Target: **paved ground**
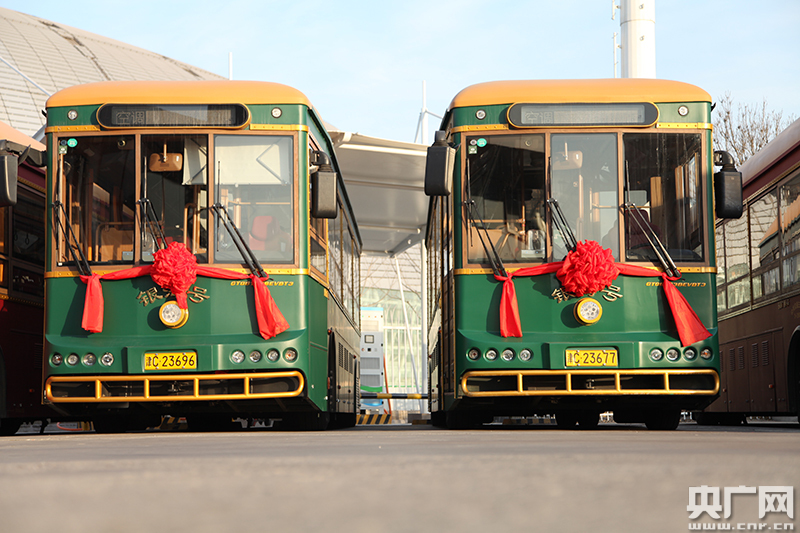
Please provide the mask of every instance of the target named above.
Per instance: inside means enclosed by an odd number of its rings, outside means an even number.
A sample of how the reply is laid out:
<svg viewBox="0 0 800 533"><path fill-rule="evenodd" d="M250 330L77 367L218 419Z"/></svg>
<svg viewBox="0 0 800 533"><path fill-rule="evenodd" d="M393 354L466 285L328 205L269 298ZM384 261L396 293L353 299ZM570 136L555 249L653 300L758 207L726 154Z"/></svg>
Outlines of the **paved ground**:
<svg viewBox="0 0 800 533"><path fill-rule="evenodd" d="M800 428L796 423L708 429L685 423L675 432L651 432L642 426L605 424L595 431L563 431L552 426L512 427L494 426L481 430L451 431L422 426L372 426L320 433L249 430L232 433L154 432L104 436L92 433L22 434L0 439L0 530L4 532L244 532L255 531L440 532L504 531L671 532L688 530L689 486L792 486L800 490ZM790 523L800 531L800 519L774 512L759 520L756 494L735 496L734 530L737 523ZM710 520L714 526L731 521Z"/></svg>

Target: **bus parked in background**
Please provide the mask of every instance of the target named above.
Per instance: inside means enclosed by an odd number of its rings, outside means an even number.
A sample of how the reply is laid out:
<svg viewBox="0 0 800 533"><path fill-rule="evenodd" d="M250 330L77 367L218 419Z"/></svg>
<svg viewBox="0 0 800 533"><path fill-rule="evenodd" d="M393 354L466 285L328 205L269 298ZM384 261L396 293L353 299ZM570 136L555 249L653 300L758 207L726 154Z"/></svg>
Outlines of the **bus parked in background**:
<svg viewBox="0 0 800 533"><path fill-rule="evenodd" d="M713 180L710 95L693 85L663 80L619 79L603 80L489 82L468 87L454 97L428 155L425 192L431 196L427 235L429 294L430 407L434 424L458 428L489 422L495 416L555 415L560 427L596 427L601 412L612 411L617 422L643 422L652 429L675 429L682 410L706 407L719 394L719 353L715 299L714 208L719 218L737 217L741 211L741 177L729 163Z"/></svg>
<svg viewBox="0 0 800 533"><path fill-rule="evenodd" d="M354 425L358 411L359 283L360 238L329 136L315 110L303 93L281 84L213 80L209 82L103 82L72 87L54 94L47 102L47 222L45 272L44 402L65 416L91 419L102 433L157 425L162 415L185 416L191 429L227 428L233 418L280 419L285 427L309 429Z"/></svg>
<svg viewBox="0 0 800 533"><path fill-rule="evenodd" d="M47 418L56 413L42 405L42 387L41 383L43 343L45 228L44 218L45 178L42 157L42 145L31 139L23 139L21 134L9 129L0 133L0 165L17 174L16 200L14 206L0 207L0 435L13 435L23 422Z"/></svg>
<svg viewBox="0 0 800 533"><path fill-rule="evenodd" d="M745 214L739 220L718 220L716 228L717 252L717 297L721 359L721 396L703 412L694 414L700 423L739 424L748 416L795 416L800 410L800 252L800 121L795 121L763 149L741 166Z"/></svg>

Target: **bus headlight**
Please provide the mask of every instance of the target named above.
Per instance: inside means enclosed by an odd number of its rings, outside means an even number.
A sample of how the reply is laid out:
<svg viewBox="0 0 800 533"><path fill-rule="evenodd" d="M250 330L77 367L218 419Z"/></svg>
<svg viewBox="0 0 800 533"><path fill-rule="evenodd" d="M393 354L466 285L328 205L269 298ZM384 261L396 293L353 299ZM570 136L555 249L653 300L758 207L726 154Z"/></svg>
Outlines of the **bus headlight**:
<svg viewBox="0 0 800 533"><path fill-rule="evenodd" d="M596 300L587 297L579 300L575 305L573 311L574 316L578 322L584 325L592 325L599 321L602 315L602 308Z"/></svg>
<svg viewBox="0 0 800 533"><path fill-rule="evenodd" d="M159 317L164 325L169 328L178 328L184 325L188 320L188 309L181 309L175 301L168 301L163 304L159 310Z"/></svg>
<svg viewBox="0 0 800 533"><path fill-rule="evenodd" d="M253 350L249 355L249 359L254 363L258 363L262 358L262 353L257 350Z"/></svg>
<svg viewBox="0 0 800 533"><path fill-rule="evenodd" d="M71 353L67 358L67 364L71 366L74 366L78 364L79 360L79 358L77 354Z"/></svg>
<svg viewBox="0 0 800 533"><path fill-rule="evenodd" d="M60 353L56 353L52 355L51 360L51 364L54 366L60 366L63 361L63 357Z"/></svg>
<svg viewBox="0 0 800 533"><path fill-rule="evenodd" d="M520 351L519 358L522 361L527 361L531 360L533 354L532 354L531 350L530 350L526 348Z"/></svg>
<svg viewBox="0 0 800 533"><path fill-rule="evenodd" d="M480 357L480 352L477 348L473 348L468 351L467 357L471 360L478 360Z"/></svg>
<svg viewBox="0 0 800 533"><path fill-rule="evenodd" d="M114 362L114 355L109 352L107 352L102 355L100 360L102 365L107 366L111 366Z"/></svg>
<svg viewBox="0 0 800 533"><path fill-rule="evenodd" d="M236 350L231 354L230 358L233 363L238 364L239 364L243 362L245 358L245 353L240 350Z"/></svg>
<svg viewBox="0 0 800 533"><path fill-rule="evenodd" d="M84 355L82 360L84 365L87 366L92 366L96 363L97 359L95 355L91 353L89 353Z"/></svg>
<svg viewBox="0 0 800 533"><path fill-rule="evenodd" d="M684 358L688 361L692 361L696 359L697 357L697 351L693 348L690 347L684 350Z"/></svg>
<svg viewBox="0 0 800 533"><path fill-rule="evenodd" d="M492 361L496 360L498 356L498 354L497 350L491 348L486 351L485 356L487 360Z"/></svg>
<svg viewBox="0 0 800 533"><path fill-rule="evenodd" d="M270 349L267 353L267 359L272 362L276 362L280 357L280 355L279 351L273 348L274 349Z"/></svg>
<svg viewBox="0 0 800 533"><path fill-rule="evenodd" d="M666 353L666 357L669 361L673 362L677 361L680 357L680 353L677 349L673 348L669 348Z"/></svg>
<svg viewBox="0 0 800 533"><path fill-rule="evenodd" d="M284 357L286 361L291 363L295 362L298 358L298 352L294 349L292 348L288 348L284 353Z"/></svg>
<svg viewBox="0 0 800 533"><path fill-rule="evenodd" d="M658 348L653 348L650 352L650 357L652 360L657 362L662 360L664 356L664 354L662 350Z"/></svg>
<svg viewBox="0 0 800 533"><path fill-rule="evenodd" d="M708 348L704 348L700 353L701 358L705 359L703 360L708 360L712 359L713 355L712 349Z"/></svg>
<svg viewBox="0 0 800 533"><path fill-rule="evenodd" d="M514 359L515 355L514 351L510 349L506 349L501 353L501 358L505 361L511 361Z"/></svg>

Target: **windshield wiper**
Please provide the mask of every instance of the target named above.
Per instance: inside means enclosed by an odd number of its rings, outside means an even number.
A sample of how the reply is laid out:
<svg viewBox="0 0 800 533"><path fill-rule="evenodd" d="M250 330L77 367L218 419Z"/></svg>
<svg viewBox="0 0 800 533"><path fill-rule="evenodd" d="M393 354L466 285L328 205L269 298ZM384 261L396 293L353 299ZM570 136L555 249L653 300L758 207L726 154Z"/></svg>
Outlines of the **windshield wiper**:
<svg viewBox="0 0 800 533"><path fill-rule="evenodd" d="M166 248L166 239L158 220L151 202L148 198L143 197L135 202L139 205L141 213L140 220L140 231L142 236L148 233L154 241L156 248L159 249ZM156 229L158 233L156 235Z"/></svg>
<svg viewBox="0 0 800 533"><path fill-rule="evenodd" d="M72 258L76 265L81 275L88 276L92 275L92 271L88 261L81 248L80 243L73 231L68 215L64 206L58 199L52 205L54 212L54 218L57 233L61 233ZM61 213L63 213L65 223L61 223Z"/></svg>
<svg viewBox="0 0 800 533"><path fill-rule="evenodd" d="M224 225L245 263L250 270L252 274L260 278L266 278L267 275L252 250L242 236L239 230L230 217L224 205L217 203L210 207L218 219Z"/></svg>
<svg viewBox="0 0 800 533"><path fill-rule="evenodd" d="M477 208L471 195L470 180L469 161L467 158L466 167L466 187L467 199L461 204L467 208L467 215L469 220L473 227L475 227L485 253L490 263L495 276L507 277L507 272L501 259L488 233L488 229L478 213ZM480 229L486 234L486 240L489 243L488 248ZM476 218L480 222L480 226L476 223ZM488 251L491 247L491 253Z"/></svg>
<svg viewBox="0 0 800 533"><path fill-rule="evenodd" d="M552 219L562 238L568 251L573 251L577 245L577 240L562 211L556 198L551 198L547 200L548 207L550 208Z"/></svg>
<svg viewBox="0 0 800 533"><path fill-rule="evenodd" d="M637 225L649 244L668 276L672 278L680 278L682 274L673 261L667 250L659 238L655 230L643 214L641 209L631 202L625 202L623 206Z"/></svg>

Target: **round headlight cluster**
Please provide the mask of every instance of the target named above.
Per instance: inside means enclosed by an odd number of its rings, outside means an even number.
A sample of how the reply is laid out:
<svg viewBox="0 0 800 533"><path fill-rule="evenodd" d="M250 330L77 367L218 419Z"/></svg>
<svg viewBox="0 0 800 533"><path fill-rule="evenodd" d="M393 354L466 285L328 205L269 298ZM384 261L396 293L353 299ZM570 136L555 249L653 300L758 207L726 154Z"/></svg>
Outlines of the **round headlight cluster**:
<svg viewBox="0 0 800 533"><path fill-rule="evenodd" d="M666 352L666 359L671 362L677 362L682 358L679 349L673 347L668 349ZM696 360L698 356L698 350L692 347L686 347L683 352L683 359L690 362ZM664 352L659 348L653 348L649 354L651 360L657 362L662 360L665 356ZM703 348L699 354L702 359L707 361L713 358L713 351L709 348Z"/></svg>
<svg viewBox="0 0 800 533"><path fill-rule="evenodd" d="M483 352L483 357L489 361L494 361L498 359L498 356L502 361L511 362L517 358L521 361L526 362L531 360L533 356L533 352L527 348L520 350L518 354L512 348L507 348L500 352L494 348L490 348ZM477 361L481 358L482 352L477 348L473 347L466 354L468 359L472 361Z"/></svg>
<svg viewBox="0 0 800 533"><path fill-rule="evenodd" d="M272 363L279 361L281 357L281 353L278 349L272 348L264 352L256 349L252 350L247 353L241 349L237 349L232 352L229 359L235 364L240 364L248 360L252 363L256 364L266 360ZM296 362L299 357L298 351L293 348L287 348L284 352L283 357L287 362L292 363Z"/></svg>
<svg viewBox="0 0 800 533"><path fill-rule="evenodd" d="M59 366L66 361L66 364L70 366L76 366L79 362L88 367L92 367L98 362L98 357L92 353L86 353L81 358L78 354L74 353L69 354L65 359L61 353L54 353L50 358L50 364L53 366ZM114 364L114 356L109 352L105 352L99 359L100 363L104 366L109 367Z"/></svg>
<svg viewBox="0 0 800 533"><path fill-rule="evenodd" d="M584 325L591 325L597 323L600 319L602 315L602 308L599 302L591 298L585 297L587 298L581 298L575 305L573 309L574 316L578 322Z"/></svg>
<svg viewBox="0 0 800 533"><path fill-rule="evenodd" d="M167 301L159 308L159 318L166 327L171 328L179 328L186 324L188 320L188 309L181 309L178 305L176 301Z"/></svg>

